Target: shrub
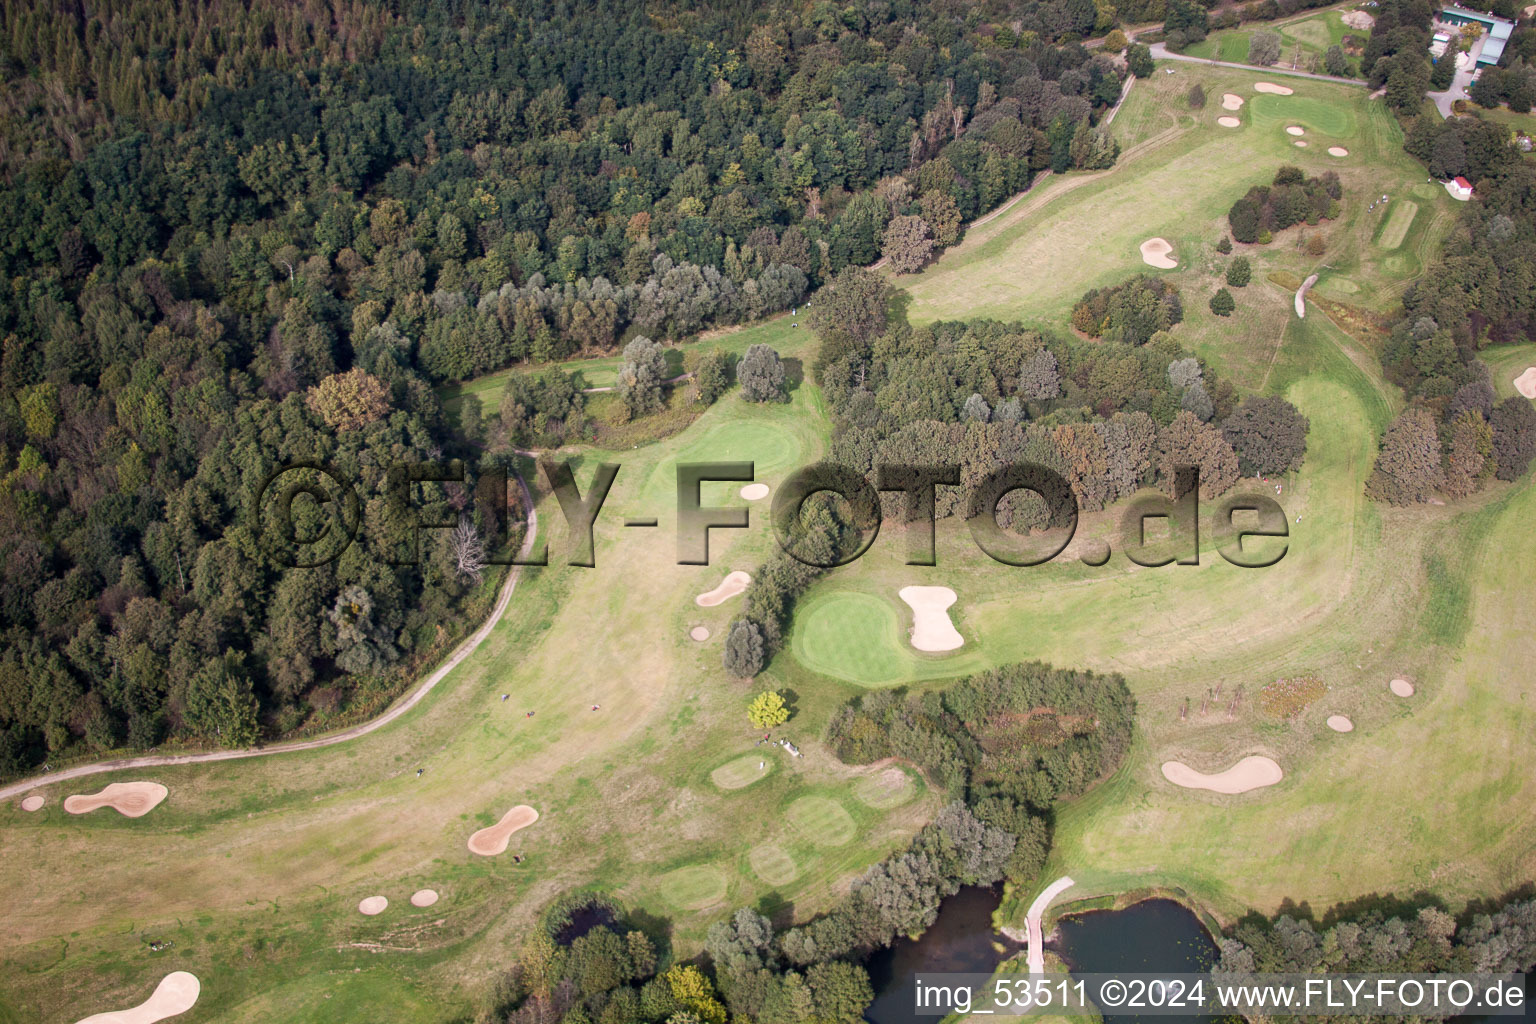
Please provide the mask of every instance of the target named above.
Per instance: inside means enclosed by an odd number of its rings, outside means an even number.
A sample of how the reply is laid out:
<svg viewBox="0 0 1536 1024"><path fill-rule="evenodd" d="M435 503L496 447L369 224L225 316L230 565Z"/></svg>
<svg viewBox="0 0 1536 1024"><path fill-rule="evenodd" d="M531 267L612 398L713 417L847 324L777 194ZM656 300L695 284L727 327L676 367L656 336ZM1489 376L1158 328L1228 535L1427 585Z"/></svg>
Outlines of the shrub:
<svg viewBox="0 0 1536 1024"><path fill-rule="evenodd" d="M1211 311L1218 316L1224 317L1230 316L1235 309L1235 302L1231 294L1224 288L1220 288L1212 297L1209 303Z"/></svg>
<svg viewBox="0 0 1536 1024"><path fill-rule="evenodd" d="M757 728L768 729L781 725L789 719L790 713L782 696L777 691L764 691L755 696L749 705L748 712L749 721Z"/></svg>
<svg viewBox="0 0 1536 1024"><path fill-rule="evenodd" d="M761 671L765 663L765 646L761 630L756 623L746 619L737 619L731 624L723 654L723 665L726 670L738 678L746 679L751 678Z"/></svg>
<svg viewBox="0 0 1536 1024"><path fill-rule="evenodd" d="M1244 287L1251 281L1251 265L1246 257L1239 256L1232 261L1228 268L1226 275L1226 284L1235 287Z"/></svg>
<svg viewBox="0 0 1536 1024"><path fill-rule="evenodd" d="M1232 253L1233 248L1232 241L1230 237L1224 235L1216 245L1217 252L1224 255Z"/></svg>
<svg viewBox="0 0 1536 1024"><path fill-rule="evenodd" d="M1203 109L1206 104L1207 98L1202 85L1197 82L1189 90L1187 96L1187 102L1189 107L1194 110Z"/></svg>

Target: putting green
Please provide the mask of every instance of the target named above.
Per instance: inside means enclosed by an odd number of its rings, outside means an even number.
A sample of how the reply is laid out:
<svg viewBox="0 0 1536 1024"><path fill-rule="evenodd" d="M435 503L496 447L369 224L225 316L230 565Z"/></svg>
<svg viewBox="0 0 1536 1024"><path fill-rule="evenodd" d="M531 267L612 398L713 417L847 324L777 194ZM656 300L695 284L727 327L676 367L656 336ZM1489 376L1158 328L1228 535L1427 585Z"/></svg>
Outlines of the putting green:
<svg viewBox="0 0 1536 1024"><path fill-rule="evenodd" d="M749 852L749 862L754 873L765 882L771 885L785 885L794 880L800 872L795 861L783 848L776 844L770 843L755 848Z"/></svg>
<svg viewBox="0 0 1536 1024"><path fill-rule="evenodd" d="M899 768L891 767L857 781L853 787L853 795L863 803L875 809L884 810L895 808L908 802L915 796L916 790L909 775Z"/></svg>
<svg viewBox="0 0 1536 1024"><path fill-rule="evenodd" d="M831 847L846 845L853 837L855 832L854 822L844 807L831 798L811 796L802 798L791 804L787 811L787 817L791 826L807 840L818 846Z"/></svg>
<svg viewBox="0 0 1536 1024"><path fill-rule="evenodd" d="M891 685L908 677L914 660L903 651L898 616L891 604L867 593L853 592L834 592L816 596L803 603L798 615L792 645L798 660L813 670L867 686Z"/></svg>
<svg viewBox="0 0 1536 1024"><path fill-rule="evenodd" d="M1259 94L1249 101L1248 108L1255 126L1267 126L1273 124L1299 124L1320 133L1337 138L1347 138L1356 134L1357 126L1354 110L1347 105L1299 95L1285 96L1270 94Z"/></svg>
<svg viewBox="0 0 1536 1024"><path fill-rule="evenodd" d="M770 759L761 754L748 754L713 769L710 775L711 781L719 788L725 790L735 790L744 788L765 777L773 771L773 765Z"/></svg>
<svg viewBox="0 0 1536 1024"><path fill-rule="evenodd" d="M720 869L710 864L686 866L664 874L656 879L656 889L671 905L684 910L696 910L716 904L725 898L727 887L725 876Z"/></svg>
<svg viewBox="0 0 1536 1024"><path fill-rule="evenodd" d="M1416 216L1419 208L1416 203L1406 200L1400 200L1393 204L1387 216L1376 243L1382 248L1389 250L1398 248L1402 243Z"/></svg>

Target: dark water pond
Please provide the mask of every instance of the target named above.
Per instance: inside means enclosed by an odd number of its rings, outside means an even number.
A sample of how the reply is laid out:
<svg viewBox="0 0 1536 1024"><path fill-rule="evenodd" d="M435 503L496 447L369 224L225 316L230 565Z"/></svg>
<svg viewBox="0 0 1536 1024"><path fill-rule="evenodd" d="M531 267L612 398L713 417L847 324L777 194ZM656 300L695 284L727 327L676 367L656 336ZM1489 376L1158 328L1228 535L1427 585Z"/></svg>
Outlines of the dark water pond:
<svg viewBox="0 0 1536 1024"><path fill-rule="evenodd" d="M1194 913L1173 900L1157 899L1140 902L1122 910L1095 912L1063 918L1058 923L1055 943L1050 945L1075 973L1109 973L1132 972L1167 973L1208 971L1218 958L1217 946ZM1209 1019L1198 1016L1141 1018L1130 1015L1104 1014L1105 1024L1126 1024L1138 1020L1155 1021L1162 1024Z"/></svg>
<svg viewBox="0 0 1536 1024"><path fill-rule="evenodd" d="M1000 899L1000 890L975 887L964 889L942 903L936 923L916 941L904 939L870 960L869 968L876 996L865 1016L873 1024L937 1024L937 1018L914 1013L914 980L919 972L989 973L1023 946L992 930L992 918ZM1171 900L1149 900L1119 911L1093 912L1060 920L1055 943L1050 945L1075 972L1196 972L1208 970L1218 956L1215 944L1192 911ZM1106 1014L1104 1024L1128 1024L1138 1018ZM1158 1024L1175 1024L1183 1018L1157 1017Z"/></svg>

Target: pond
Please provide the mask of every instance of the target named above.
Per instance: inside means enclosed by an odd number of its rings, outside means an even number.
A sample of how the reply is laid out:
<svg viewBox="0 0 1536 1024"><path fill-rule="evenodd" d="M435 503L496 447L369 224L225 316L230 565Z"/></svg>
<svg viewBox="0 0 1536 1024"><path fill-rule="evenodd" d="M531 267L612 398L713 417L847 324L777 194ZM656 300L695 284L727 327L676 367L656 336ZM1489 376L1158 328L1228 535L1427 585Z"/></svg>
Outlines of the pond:
<svg viewBox="0 0 1536 1024"><path fill-rule="evenodd" d="M1025 948L992 929L992 916L1002 896L996 888L969 887L942 902L936 922L916 941L904 939L873 957L868 966L876 997L864 1016L873 1024L937 1024L938 1018L914 1013L915 979L919 972L991 973L1004 960ZM1086 973L1143 972L1202 972L1210 969L1217 957L1217 947L1193 911L1170 899L1148 900L1119 911L1097 911L1061 919L1049 945L1073 970ZM1128 1024L1138 1018L1121 1015L1105 1015L1105 1024ZM1173 1024L1185 1018L1157 1017L1158 1024Z"/></svg>

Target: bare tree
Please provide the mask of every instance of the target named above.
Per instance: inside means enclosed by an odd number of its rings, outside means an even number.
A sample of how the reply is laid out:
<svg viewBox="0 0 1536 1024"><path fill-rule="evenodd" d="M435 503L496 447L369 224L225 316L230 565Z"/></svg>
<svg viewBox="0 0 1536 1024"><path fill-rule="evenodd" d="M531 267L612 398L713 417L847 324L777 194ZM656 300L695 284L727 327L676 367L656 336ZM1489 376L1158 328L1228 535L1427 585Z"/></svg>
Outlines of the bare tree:
<svg viewBox="0 0 1536 1024"><path fill-rule="evenodd" d="M458 524L451 537L451 547L457 574L461 577L471 579L478 583L482 577L487 561L483 543L476 528L467 515L461 515Z"/></svg>

